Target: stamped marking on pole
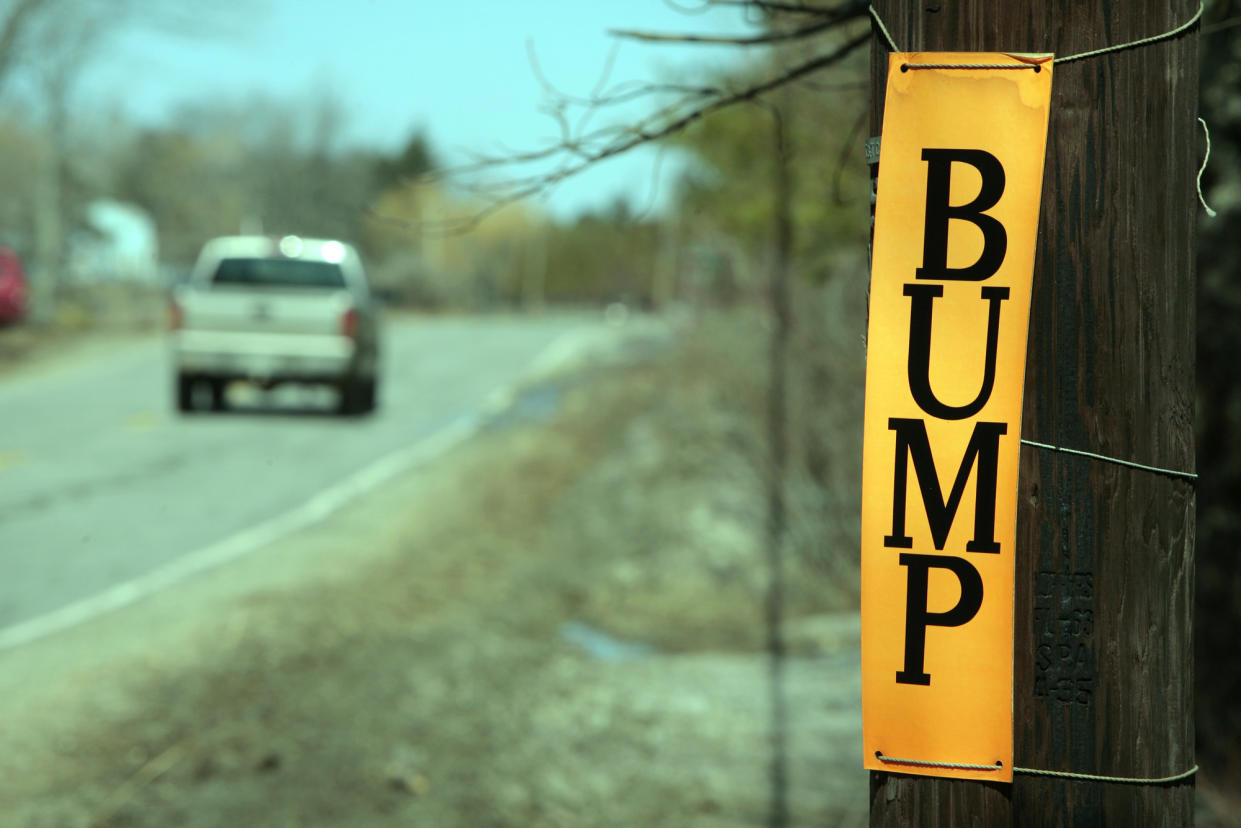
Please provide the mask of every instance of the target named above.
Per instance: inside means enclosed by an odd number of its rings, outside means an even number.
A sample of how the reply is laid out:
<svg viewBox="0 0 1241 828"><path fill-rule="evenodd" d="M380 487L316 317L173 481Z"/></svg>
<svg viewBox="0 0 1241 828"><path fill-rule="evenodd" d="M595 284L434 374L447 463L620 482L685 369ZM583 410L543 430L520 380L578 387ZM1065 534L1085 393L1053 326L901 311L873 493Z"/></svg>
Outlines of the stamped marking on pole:
<svg viewBox="0 0 1241 828"><path fill-rule="evenodd" d="M1026 342L1052 74L1050 57L982 53L891 54L881 143L871 279L863 472L862 543L863 741L866 768L930 775L1012 781L1013 630L1016 494ZM883 757L906 757L912 761L895 768ZM921 71L901 71L910 64L923 64Z"/></svg>

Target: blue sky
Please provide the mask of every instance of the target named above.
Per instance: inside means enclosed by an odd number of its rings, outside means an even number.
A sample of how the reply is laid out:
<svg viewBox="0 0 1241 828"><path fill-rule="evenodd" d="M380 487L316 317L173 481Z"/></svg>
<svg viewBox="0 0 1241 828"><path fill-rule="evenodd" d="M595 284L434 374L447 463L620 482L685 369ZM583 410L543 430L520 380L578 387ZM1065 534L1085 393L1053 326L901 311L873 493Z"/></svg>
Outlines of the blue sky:
<svg viewBox="0 0 1241 828"><path fill-rule="evenodd" d="M396 150L416 127L425 127L434 144L451 162L465 159L464 151L487 152L527 149L543 145L558 133L554 122L538 110L544 94L530 64L528 44L532 44L545 77L566 93L585 95L595 86L615 40L607 35L609 27L724 33L748 30L738 9L720 8L692 15L664 0L536 0L532 2L381 0L253 0L223 24L228 33L181 37L149 32L124 34L92 61L79 89L86 98L108 105L116 103L141 122L158 123L184 101L243 98L255 92L306 102L325 90L342 102L348 122L345 140ZM651 200L655 153L611 162L560 187L546 206L561 216L582 207L606 204L623 192L640 207ZM742 57L739 49L622 44L611 81L687 79L705 76L707 67L725 65ZM702 8L702 0L685 0L686 6Z"/></svg>

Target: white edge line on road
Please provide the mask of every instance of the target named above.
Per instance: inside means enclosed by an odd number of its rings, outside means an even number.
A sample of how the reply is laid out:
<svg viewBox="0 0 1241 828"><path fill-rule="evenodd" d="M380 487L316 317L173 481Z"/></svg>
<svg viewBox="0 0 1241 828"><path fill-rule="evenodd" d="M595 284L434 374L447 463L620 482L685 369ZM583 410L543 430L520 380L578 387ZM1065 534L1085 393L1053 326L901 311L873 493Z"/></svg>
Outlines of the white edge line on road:
<svg viewBox="0 0 1241 828"><path fill-rule="evenodd" d="M485 421L477 413L459 417L441 430L422 440L384 456L289 511L208 546L182 556L139 577L110 587L101 592L48 613L0 629L0 651L14 648L67 629L137 602L190 577L246 555L322 520L351 501L418 464L433 459L473 436ZM512 401L516 385L527 377L547 372L587 340L580 329L563 333L544 348L518 380L493 392L482 408L491 415Z"/></svg>
<svg viewBox="0 0 1241 828"><path fill-rule="evenodd" d="M227 563L321 521L351 501L417 464L432 459L472 436L480 425L477 417L463 416L430 437L383 457L290 511L193 552L182 556L135 579L112 586L94 595L45 614L0 630L0 651L17 647L122 608L197 574Z"/></svg>

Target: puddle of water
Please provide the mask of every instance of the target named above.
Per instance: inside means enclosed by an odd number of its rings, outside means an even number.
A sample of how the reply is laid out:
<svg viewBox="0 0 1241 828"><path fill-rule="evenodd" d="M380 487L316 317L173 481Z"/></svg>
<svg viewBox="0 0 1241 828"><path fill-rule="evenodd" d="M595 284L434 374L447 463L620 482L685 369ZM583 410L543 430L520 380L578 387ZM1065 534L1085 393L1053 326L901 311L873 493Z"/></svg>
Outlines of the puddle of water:
<svg viewBox="0 0 1241 828"><path fill-rule="evenodd" d="M562 640L576 647L592 658L607 662L621 662L645 659L655 654L655 649L641 642L619 639L579 621L568 621L560 627L560 636Z"/></svg>

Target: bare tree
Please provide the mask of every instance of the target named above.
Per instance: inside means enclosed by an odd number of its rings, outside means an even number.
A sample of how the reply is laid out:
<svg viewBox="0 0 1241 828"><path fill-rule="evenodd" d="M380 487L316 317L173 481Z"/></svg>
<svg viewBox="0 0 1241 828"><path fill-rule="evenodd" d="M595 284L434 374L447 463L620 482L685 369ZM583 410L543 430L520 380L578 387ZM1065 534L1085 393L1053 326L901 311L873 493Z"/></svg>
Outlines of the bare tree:
<svg viewBox="0 0 1241 828"><path fill-rule="evenodd" d="M62 25L48 15L34 19L27 34L32 54L29 58L36 91L43 103L45 139L38 169L33 217L34 243L32 305L35 322L49 322L54 312L57 290L66 259L66 231L67 217L65 186L68 175L66 146L71 94L77 80L94 47L107 31L101 8L94 8ZM42 9L46 12L60 5L54 0L43 0Z"/></svg>

